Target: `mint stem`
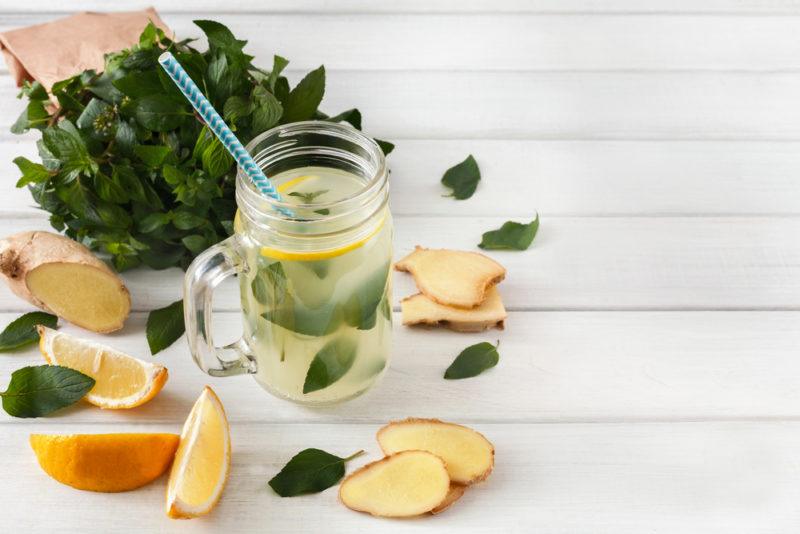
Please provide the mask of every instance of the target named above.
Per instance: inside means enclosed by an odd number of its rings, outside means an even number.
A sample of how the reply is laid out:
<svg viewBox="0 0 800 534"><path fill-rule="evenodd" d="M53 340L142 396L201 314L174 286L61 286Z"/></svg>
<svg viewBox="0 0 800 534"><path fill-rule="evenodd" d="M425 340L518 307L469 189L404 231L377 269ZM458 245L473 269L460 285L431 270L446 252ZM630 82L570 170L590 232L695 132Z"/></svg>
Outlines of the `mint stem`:
<svg viewBox="0 0 800 534"><path fill-rule="evenodd" d="M343 462L348 462L353 459L364 454L365 452L364 450L360 450L350 456L343 459Z"/></svg>

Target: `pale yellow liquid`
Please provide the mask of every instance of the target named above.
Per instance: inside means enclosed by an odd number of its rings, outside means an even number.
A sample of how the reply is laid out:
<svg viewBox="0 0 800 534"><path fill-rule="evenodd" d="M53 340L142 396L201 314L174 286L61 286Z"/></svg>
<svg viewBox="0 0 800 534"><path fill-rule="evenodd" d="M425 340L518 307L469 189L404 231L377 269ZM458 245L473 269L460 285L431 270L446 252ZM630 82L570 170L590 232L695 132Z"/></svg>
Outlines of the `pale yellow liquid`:
<svg viewBox="0 0 800 534"><path fill-rule="evenodd" d="M327 404L355 397L369 388L381 377L388 363L391 340L390 272L392 244L391 221L387 211L379 229L362 245L342 254L323 259L305 260L289 260L266 256L262 247L254 246L247 249L249 272L240 277L246 339L257 361L256 379L267 389L282 397L308 404ZM314 197L311 203L326 203L348 197L363 188L363 182L346 172L316 167L305 167L274 176L273 180L287 202L307 204L309 199L289 194L326 191Z"/></svg>

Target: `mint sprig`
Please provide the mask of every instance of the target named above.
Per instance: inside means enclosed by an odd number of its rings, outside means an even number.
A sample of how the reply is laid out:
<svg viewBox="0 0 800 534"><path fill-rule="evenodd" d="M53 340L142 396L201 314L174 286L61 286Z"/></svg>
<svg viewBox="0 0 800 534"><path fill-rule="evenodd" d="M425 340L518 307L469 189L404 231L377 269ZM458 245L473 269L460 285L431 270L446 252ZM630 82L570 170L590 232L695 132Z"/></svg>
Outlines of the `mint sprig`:
<svg viewBox="0 0 800 534"><path fill-rule="evenodd" d="M49 213L51 226L111 257L119 271L143 264L151 268L186 267L199 252L232 234L235 209L235 164L157 63L159 54L169 49L245 143L275 125L314 118L347 123L361 129L361 113L355 108L330 117L319 109L325 92L326 71L322 66L309 73L293 88L283 73L289 60L275 55L270 70L259 69L245 51L246 43L217 21L199 20L194 23L206 34L209 45L205 52L192 47L189 40L174 41L150 23L134 47L107 55L103 72L85 71L53 85L52 94L61 106L53 110L47 93L38 82L26 83L19 96L29 102L12 129L15 134L37 128L43 136L37 144L41 163L20 157L14 160L20 171L19 187L28 187L36 204ZM393 145L377 141L387 154Z"/></svg>

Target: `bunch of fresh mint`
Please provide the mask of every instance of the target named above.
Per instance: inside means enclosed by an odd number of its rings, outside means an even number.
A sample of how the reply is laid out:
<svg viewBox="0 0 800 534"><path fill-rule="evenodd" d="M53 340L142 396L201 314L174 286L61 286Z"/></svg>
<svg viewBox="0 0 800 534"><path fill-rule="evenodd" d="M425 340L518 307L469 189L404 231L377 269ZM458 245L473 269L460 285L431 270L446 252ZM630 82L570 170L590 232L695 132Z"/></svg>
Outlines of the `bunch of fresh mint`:
<svg viewBox="0 0 800 534"><path fill-rule="evenodd" d="M45 89L37 83L27 84L21 92L30 102L11 130L19 134L33 127L43 134L37 144L42 162L38 164L20 156L14 160L23 175L16 186L27 186L40 207L50 213L51 226L95 250L109 253L119 271L143 264L156 269L178 266L184 269L196 254L230 234L236 208L234 196L235 165L230 155L199 118L156 61L164 50L170 50L244 143L275 125L311 119L347 122L361 129L361 115L356 108L331 117L318 110L325 89L325 70L322 66L306 75L293 89L281 73L289 61L275 55L271 71L260 70L251 63L253 57L242 51L247 41L237 40L227 27L214 21L200 20L194 22L206 34L210 48L203 53L189 46L190 40L174 42L152 24L147 26L135 47L107 56L103 73L87 71L54 85L51 92L60 105L54 110ZM386 154L394 147L390 143L378 141Z"/></svg>

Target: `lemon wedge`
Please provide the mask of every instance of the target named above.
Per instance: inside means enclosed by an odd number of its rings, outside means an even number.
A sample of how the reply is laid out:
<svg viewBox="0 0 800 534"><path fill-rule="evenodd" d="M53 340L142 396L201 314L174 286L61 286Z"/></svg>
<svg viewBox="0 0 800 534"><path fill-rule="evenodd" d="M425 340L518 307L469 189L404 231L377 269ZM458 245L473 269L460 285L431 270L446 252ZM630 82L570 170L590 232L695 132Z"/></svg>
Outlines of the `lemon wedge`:
<svg viewBox="0 0 800 534"><path fill-rule="evenodd" d="M55 480L78 489L101 492L118 492L131 490L142 486L156 479L170 467L180 438L174 434L121 433L117 434L85 434L63 435L30 434L30 443L43 470Z"/></svg>
<svg viewBox="0 0 800 534"><path fill-rule="evenodd" d="M166 497L166 512L170 518L190 518L204 515L211 511L220 498L225 485L230 468L231 449L228 424L224 409L219 399L210 387L206 386L194 405L183 427L180 442L169 478Z"/></svg>
<svg viewBox="0 0 800 534"><path fill-rule="evenodd" d="M75 369L93 378L96 382L85 398L90 403L105 409L128 409L144 404L153 398L163 387L168 377L167 369L161 365L143 361L101 344L88 340L75 337L40 325L37 327L40 337L39 348L46 361L50 364L55 364Z"/></svg>

